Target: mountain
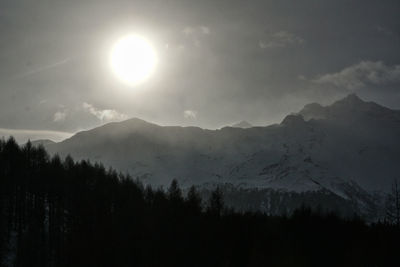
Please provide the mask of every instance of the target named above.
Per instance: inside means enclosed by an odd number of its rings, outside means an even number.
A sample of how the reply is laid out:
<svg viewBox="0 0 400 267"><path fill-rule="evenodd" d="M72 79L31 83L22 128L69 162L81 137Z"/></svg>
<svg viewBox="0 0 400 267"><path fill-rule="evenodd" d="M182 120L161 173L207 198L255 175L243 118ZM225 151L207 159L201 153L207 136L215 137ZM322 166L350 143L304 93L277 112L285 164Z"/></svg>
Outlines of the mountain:
<svg viewBox="0 0 400 267"><path fill-rule="evenodd" d="M63 156L70 154L75 158L102 162L107 166L112 166L123 172L127 172L149 184L158 185L168 185L172 179L177 179L183 187L197 185L211 188L218 184L230 185L237 188L256 189L270 189L297 192L304 192L326 190L346 199L351 199L357 196L355 201L364 202L373 191L388 192L392 182L400 173L399 155L400 151L400 112L383 107L373 102L365 102L355 95L350 95L326 107L314 103L307 105L299 112L287 116L281 123L263 127L240 128L228 127L216 130L207 130L196 127L160 126L136 118L120 122L110 123L88 131L81 132L59 143L44 145L52 153L57 153Z"/></svg>
<svg viewBox="0 0 400 267"><path fill-rule="evenodd" d="M41 145L46 146L46 145L55 144L55 142L49 139L40 139L32 141L31 142L32 146L37 146Z"/></svg>
<svg viewBox="0 0 400 267"><path fill-rule="evenodd" d="M328 106L324 107L317 103L308 104L299 112L304 118L305 120L316 119L326 119L330 121L334 121L344 123L359 123L368 124L367 120L372 120L375 122L390 123L388 122L396 123L400 123L400 111L387 108L380 105L374 102L366 102L361 99L355 94L351 94L346 97Z"/></svg>
<svg viewBox="0 0 400 267"><path fill-rule="evenodd" d="M234 124L230 127L239 128L244 128L244 129L253 127L253 125L252 125L246 121L241 121L239 122Z"/></svg>

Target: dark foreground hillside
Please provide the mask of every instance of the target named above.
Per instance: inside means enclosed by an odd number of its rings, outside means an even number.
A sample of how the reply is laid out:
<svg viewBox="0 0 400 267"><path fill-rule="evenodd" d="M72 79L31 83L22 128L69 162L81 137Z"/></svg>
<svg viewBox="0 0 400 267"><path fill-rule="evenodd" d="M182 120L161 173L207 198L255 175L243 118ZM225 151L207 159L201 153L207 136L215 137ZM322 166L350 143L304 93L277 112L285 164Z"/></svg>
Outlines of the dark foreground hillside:
<svg viewBox="0 0 400 267"><path fill-rule="evenodd" d="M75 162L68 156L64 161L57 157L49 158L44 149L32 147L29 143L21 148L11 139L0 144L0 266L105 266L318 266L399 266L400 232L398 227L386 224L367 225L358 219L344 220L332 214L322 215L303 208L296 211L289 217L273 217L255 213L241 214L226 210L223 206L221 193L217 190L212 193L210 198L203 206L198 193L192 188L185 198L175 182L165 191L146 187L128 177L85 161Z"/></svg>

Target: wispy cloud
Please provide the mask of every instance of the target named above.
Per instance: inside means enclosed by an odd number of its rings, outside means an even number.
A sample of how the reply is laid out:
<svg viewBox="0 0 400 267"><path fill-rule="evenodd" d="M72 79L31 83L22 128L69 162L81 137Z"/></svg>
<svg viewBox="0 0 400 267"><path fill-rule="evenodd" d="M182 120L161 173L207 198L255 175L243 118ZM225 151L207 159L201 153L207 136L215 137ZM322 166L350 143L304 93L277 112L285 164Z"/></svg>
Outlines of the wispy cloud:
<svg viewBox="0 0 400 267"><path fill-rule="evenodd" d="M186 119L195 120L197 117L197 113L198 115L197 111L191 110L185 110L183 113L184 118Z"/></svg>
<svg viewBox="0 0 400 267"><path fill-rule="evenodd" d="M29 76L46 71L47 70L63 65L69 62L70 60L70 58L66 58L64 59L51 64L36 68L21 74L14 77L14 79L21 78L23 78Z"/></svg>
<svg viewBox="0 0 400 267"><path fill-rule="evenodd" d="M84 102L83 105L83 109L96 117L103 122L119 121L127 119L128 117L127 115L119 112L113 109L100 109L95 107L91 104Z"/></svg>
<svg viewBox="0 0 400 267"><path fill-rule="evenodd" d="M196 47L200 47L201 45L201 38L206 35L209 35L211 32L210 28L206 26L186 26L182 31L182 32L186 37L191 39L193 43Z"/></svg>
<svg viewBox="0 0 400 267"><path fill-rule="evenodd" d="M305 41L304 39L292 33L285 31L280 31L274 33L270 35L264 40L260 40L259 43L259 47L262 49L274 48L281 47L285 47L289 45L302 45L306 42Z"/></svg>
<svg viewBox="0 0 400 267"><path fill-rule="evenodd" d="M72 133L56 131L40 130L17 129L10 129L0 128L0 137L7 138L10 136L14 137L18 143L24 143L28 141L28 140L49 139L55 141L60 141L70 137L73 135Z"/></svg>
<svg viewBox="0 0 400 267"><path fill-rule="evenodd" d="M67 116L67 111L65 110L61 111L57 111L53 116L53 121L56 122L61 122L65 120Z"/></svg>
<svg viewBox="0 0 400 267"><path fill-rule="evenodd" d="M189 35L202 34L206 35L211 33L210 28L206 26L187 26L182 30L182 34L183 33L188 36Z"/></svg>
<svg viewBox="0 0 400 267"><path fill-rule="evenodd" d="M388 28L377 25L373 28L378 32L388 36L398 36L398 34L395 34L397 33Z"/></svg>
<svg viewBox="0 0 400 267"><path fill-rule="evenodd" d="M337 87L342 87L351 90L355 90L364 87L368 85L383 85L387 84L400 82L400 65L389 66L385 65L382 61L372 62L374 61L363 61L359 63L348 67L336 73L331 73L325 74L316 78L312 82L320 84L329 84L333 85Z"/></svg>

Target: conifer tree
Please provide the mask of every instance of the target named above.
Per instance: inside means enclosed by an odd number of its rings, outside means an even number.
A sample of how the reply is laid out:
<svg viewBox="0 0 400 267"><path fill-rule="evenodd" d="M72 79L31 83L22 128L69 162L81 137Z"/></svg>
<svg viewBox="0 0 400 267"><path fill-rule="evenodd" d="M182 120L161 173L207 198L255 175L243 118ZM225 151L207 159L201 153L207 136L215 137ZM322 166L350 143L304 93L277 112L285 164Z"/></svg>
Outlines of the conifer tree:
<svg viewBox="0 0 400 267"><path fill-rule="evenodd" d="M195 186L191 186L187 194L187 199L186 197L187 204L189 211L194 213L202 211L201 210L201 204L202 202L201 197L197 191L196 190Z"/></svg>
<svg viewBox="0 0 400 267"><path fill-rule="evenodd" d="M389 222L398 226L400 226L400 188L397 179L393 181L392 185L392 189L390 193L388 195L386 201L386 220Z"/></svg>
<svg viewBox="0 0 400 267"><path fill-rule="evenodd" d="M210 212L211 214L219 217L222 214L224 206L223 195L222 191L218 186L211 194L209 201L208 210L209 214Z"/></svg>

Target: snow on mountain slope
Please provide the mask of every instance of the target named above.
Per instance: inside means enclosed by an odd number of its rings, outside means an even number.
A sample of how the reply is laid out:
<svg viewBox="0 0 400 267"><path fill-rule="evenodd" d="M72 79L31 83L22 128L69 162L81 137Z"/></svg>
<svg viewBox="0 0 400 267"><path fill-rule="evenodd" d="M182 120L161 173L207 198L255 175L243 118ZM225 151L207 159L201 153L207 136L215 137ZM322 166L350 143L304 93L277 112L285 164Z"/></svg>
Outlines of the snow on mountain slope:
<svg viewBox="0 0 400 267"><path fill-rule="evenodd" d="M158 126L139 119L132 119L117 123L110 123L89 131L81 132L62 142L45 145L50 152L64 155L71 154L74 158L98 161L122 171L127 171L134 177L139 177L146 183L158 185L167 185L174 177L184 186L207 184L226 183L245 188L271 188L299 192L322 189L331 191L346 198L351 197L348 192L387 191L393 178L400 173L399 155L400 151L400 113L370 102L364 102L353 94L326 107L315 104L306 105L298 114L289 115L279 124L263 127L239 128L227 127L217 130L207 130L195 127Z"/></svg>
<svg viewBox="0 0 400 267"><path fill-rule="evenodd" d="M372 102L364 102L355 95L349 95L349 96L327 107L317 108L318 112L307 110L307 106L298 113L309 119L309 123L314 127L325 133L325 137L321 147L312 151L313 157L323 162L330 171L341 177L349 177L361 185L368 190L381 190L386 191L390 189L390 183L399 175L400 151L400 112L395 110L391 110ZM324 119L318 118L322 115L323 113Z"/></svg>

